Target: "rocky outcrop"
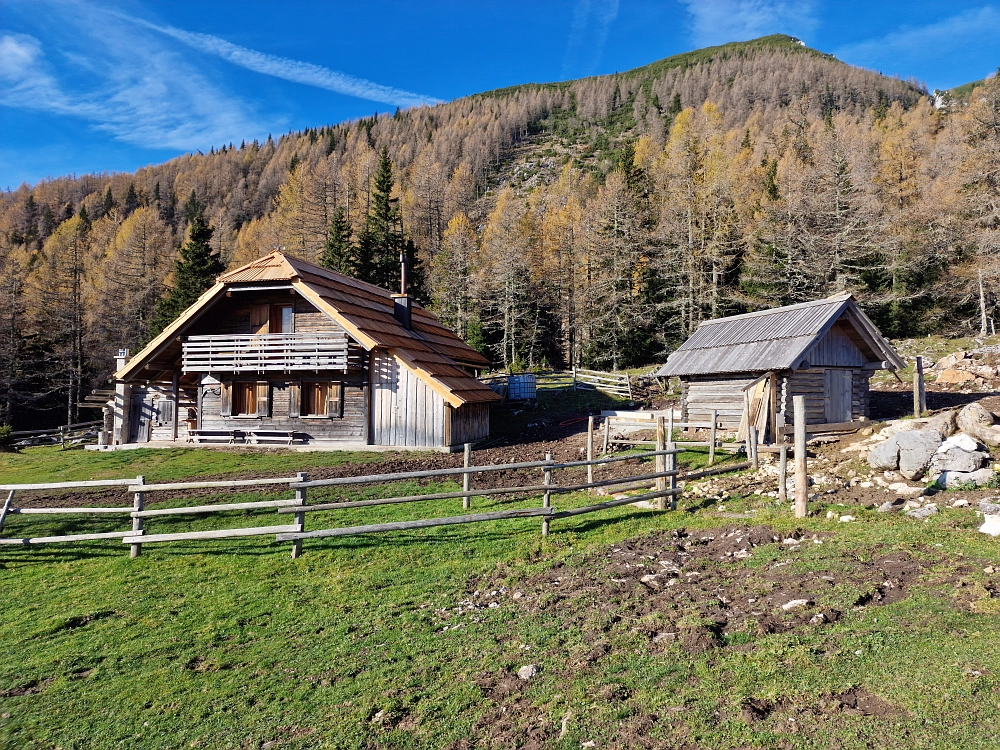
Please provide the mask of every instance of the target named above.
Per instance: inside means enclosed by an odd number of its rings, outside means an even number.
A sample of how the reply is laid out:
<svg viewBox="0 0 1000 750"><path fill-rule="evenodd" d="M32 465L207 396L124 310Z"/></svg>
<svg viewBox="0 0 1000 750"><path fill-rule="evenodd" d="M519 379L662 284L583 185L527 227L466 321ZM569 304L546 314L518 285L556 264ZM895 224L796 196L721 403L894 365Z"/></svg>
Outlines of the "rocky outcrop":
<svg viewBox="0 0 1000 750"><path fill-rule="evenodd" d="M935 430L925 429L905 432L889 440L895 440L899 448L899 471L906 478L912 480L921 478L930 466L932 460L943 440L942 435Z"/></svg>
<svg viewBox="0 0 1000 750"><path fill-rule="evenodd" d="M944 489L950 489L966 487L979 487L987 485L994 481L996 474L992 469L983 468L970 472L959 472L947 471L943 473L937 478L936 483L937 487Z"/></svg>
<svg viewBox="0 0 1000 750"><path fill-rule="evenodd" d="M961 431L987 445L994 446L1000 445L1000 430L993 427L994 421L993 414L978 403L972 403L965 406L959 413L957 417L957 425Z"/></svg>

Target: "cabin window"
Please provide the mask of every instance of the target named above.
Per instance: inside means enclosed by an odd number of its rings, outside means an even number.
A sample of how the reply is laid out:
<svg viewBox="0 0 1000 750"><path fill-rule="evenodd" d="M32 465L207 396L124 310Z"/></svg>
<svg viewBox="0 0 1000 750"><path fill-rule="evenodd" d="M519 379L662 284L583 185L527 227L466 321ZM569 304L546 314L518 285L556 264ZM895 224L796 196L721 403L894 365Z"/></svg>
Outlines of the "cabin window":
<svg viewBox="0 0 1000 750"><path fill-rule="evenodd" d="M272 305L270 312L270 333L294 333L294 317L293 313L294 309L292 305Z"/></svg>
<svg viewBox="0 0 1000 750"><path fill-rule="evenodd" d="M341 382L317 381L304 381L301 385L301 417L342 417L342 386Z"/></svg>
<svg viewBox="0 0 1000 750"><path fill-rule="evenodd" d="M257 416L257 386L256 382L237 381L233 383L232 394L232 412L233 416Z"/></svg>

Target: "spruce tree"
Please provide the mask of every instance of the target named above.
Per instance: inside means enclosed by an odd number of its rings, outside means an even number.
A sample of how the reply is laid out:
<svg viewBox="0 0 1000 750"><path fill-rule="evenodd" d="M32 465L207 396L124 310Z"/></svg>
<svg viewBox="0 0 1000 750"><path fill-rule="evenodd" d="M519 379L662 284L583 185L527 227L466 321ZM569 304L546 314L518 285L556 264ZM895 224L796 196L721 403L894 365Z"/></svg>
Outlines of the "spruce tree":
<svg viewBox="0 0 1000 750"><path fill-rule="evenodd" d="M210 243L214 230L206 222L202 211L198 210L191 218L188 240L179 250L179 258L175 263L173 285L157 303L150 329L151 336L157 335L198 299L200 295L214 284L217 276L226 269L218 253L212 250Z"/></svg>
<svg viewBox="0 0 1000 750"><path fill-rule="evenodd" d="M323 251L320 257L320 265L330 270L349 275L356 275L356 259L353 246L351 242L351 228L342 207L338 206L335 210L329 226Z"/></svg>
<svg viewBox="0 0 1000 750"><path fill-rule="evenodd" d="M118 205L114 199L111 187L109 186L105 194L102 207L102 216L106 215Z"/></svg>
<svg viewBox="0 0 1000 750"><path fill-rule="evenodd" d="M399 256L403 246L403 237L398 209L391 195L394 180L387 146L380 150L379 164L374 179L371 208L358 238L357 264L355 269L357 278L393 290L399 288L400 272Z"/></svg>
<svg viewBox="0 0 1000 750"><path fill-rule="evenodd" d="M140 202L133 183L130 182L127 189L125 197L123 201L123 209L126 215L129 215L138 208Z"/></svg>

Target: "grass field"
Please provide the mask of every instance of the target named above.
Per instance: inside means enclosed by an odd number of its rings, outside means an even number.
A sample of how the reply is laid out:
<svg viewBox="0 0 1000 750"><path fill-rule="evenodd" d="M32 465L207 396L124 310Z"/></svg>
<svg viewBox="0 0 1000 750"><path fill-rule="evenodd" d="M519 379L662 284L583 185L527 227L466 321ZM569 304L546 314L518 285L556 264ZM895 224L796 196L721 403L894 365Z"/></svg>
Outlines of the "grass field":
<svg viewBox="0 0 1000 750"><path fill-rule="evenodd" d="M973 512L951 508L925 522L852 508L858 523L829 522L822 505L803 523L762 497L728 499L726 512L754 511L752 521L722 516L713 506L662 513L628 507L554 523L552 535L542 540L537 519L308 542L299 560L270 538L146 546L142 557L130 561L124 544L100 542L27 549L0 547L0 748L376 748L553 747L773 748L996 748L1000 718L1000 588L983 567L1000 564L997 541L976 532ZM838 580L817 596L814 608L843 613L824 627L802 625L770 634L748 623L722 634L709 649L687 649L682 641L655 642L649 637L667 622L693 631L705 625L704 601L646 598L640 585L610 599L600 593L608 580L602 561L625 540L749 523L805 537L800 550L766 542L744 559L702 559L699 574L781 587L787 573L803 581L830 572ZM381 454L248 454L182 450L95 454L34 449L0 458L5 482L145 474L152 480L174 480L193 475L238 475L247 470L287 473L314 461L382 461ZM884 554L906 555L921 564L920 577L903 598L883 606L861 605L880 585L852 574ZM461 513L457 500L310 515L309 528ZM285 522L260 511L150 522L151 532ZM3 535L66 531L67 522L14 516ZM884 710L868 712L831 699L855 689L878 697ZM553 581L593 579L594 585L554 595ZM512 676L526 663L542 667L529 683ZM587 502L583 496L557 498L557 507ZM480 497L476 510L509 506ZM421 486L421 491L456 488L452 482ZM389 491L414 492L416 485L398 485ZM174 504L202 504L204 496Z"/></svg>

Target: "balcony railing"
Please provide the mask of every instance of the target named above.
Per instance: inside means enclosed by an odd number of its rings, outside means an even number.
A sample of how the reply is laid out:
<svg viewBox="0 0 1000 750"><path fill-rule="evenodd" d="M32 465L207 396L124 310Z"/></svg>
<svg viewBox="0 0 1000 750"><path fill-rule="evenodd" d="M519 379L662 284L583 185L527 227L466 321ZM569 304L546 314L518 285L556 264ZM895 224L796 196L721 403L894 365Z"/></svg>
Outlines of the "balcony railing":
<svg viewBox="0 0 1000 750"><path fill-rule="evenodd" d="M240 335L212 335L190 336L182 342L182 368L184 372L202 372L206 373L335 370L348 370L348 341L345 335L318 333L289 333L283 334Z"/></svg>

